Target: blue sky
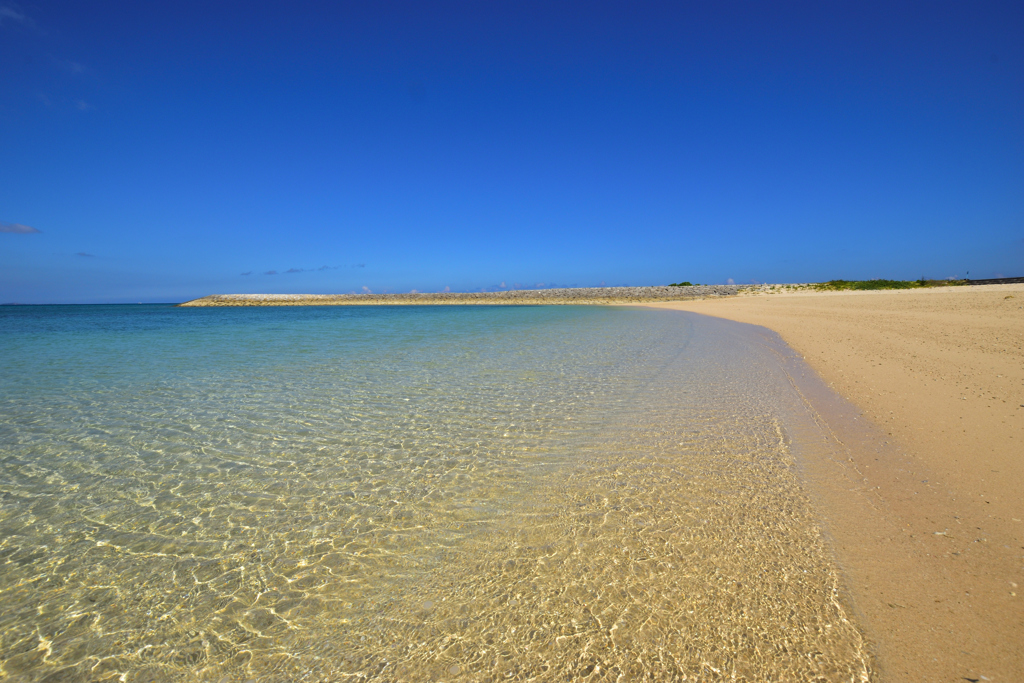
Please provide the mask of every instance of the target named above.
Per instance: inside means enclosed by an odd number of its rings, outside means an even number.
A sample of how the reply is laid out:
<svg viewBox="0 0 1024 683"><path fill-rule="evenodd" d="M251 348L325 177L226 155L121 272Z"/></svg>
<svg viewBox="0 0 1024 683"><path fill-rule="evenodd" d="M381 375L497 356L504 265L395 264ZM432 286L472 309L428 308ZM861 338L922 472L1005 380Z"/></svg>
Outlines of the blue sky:
<svg viewBox="0 0 1024 683"><path fill-rule="evenodd" d="M0 2L0 303L179 301L212 293L472 290L495 287L764 281L1024 275L1024 4L1017 2L825 3L463 2L271 3Z"/></svg>

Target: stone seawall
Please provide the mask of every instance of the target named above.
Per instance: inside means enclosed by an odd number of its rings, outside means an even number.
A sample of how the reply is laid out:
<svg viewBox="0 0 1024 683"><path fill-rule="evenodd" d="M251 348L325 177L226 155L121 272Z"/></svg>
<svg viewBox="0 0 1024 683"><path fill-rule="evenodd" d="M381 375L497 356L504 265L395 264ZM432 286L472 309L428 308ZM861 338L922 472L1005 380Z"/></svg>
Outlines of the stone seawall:
<svg viewBox="0 0 1024 683"><path fill-rule="evenodd" d="M184 307L239 306L354 305L533 305L616 304L695 299L736 295L744 286L738 285L699 285L683 287L662 286L640 287L560 288L537 290L520 290L489 292L396 293L392 294L235 294L213 295L179 304Z"/></svg>

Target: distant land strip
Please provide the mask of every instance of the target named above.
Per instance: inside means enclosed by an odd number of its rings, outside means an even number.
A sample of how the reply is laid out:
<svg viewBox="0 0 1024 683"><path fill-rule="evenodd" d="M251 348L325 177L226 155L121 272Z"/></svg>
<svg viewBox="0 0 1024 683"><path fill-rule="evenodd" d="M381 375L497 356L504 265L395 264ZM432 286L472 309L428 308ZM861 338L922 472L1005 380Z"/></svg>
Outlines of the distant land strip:
<svg viewBox="0 0 1024 683"><path fill-rule="evenodd" d="M965 281L967 285L978 285L1001 284L1019 284L1024 283L1024 277L1011 277L1007 278L984 279L974 280L969 279Z"/></svg>
<svg viewBox="0 0 1024 683"><path fill-rule="evenodd" d="M735 296L745 285L696 285L688 286L613 287L583 288L561 288L488 292L463 292L364 294L233 294L211 295L179 304L183 307L343 305L491 305L612 304L683 300Z"/></svg>

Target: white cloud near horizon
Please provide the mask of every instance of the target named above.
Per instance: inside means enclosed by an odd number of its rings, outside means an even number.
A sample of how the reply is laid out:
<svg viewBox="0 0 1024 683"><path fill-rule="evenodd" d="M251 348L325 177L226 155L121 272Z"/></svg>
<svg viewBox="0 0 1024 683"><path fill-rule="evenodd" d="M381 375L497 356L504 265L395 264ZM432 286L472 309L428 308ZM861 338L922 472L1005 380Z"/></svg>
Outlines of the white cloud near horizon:
<svg viewBox="0 0 1024 683"><path fill-rule="evenodd" d="M318 268L306 268L292 267L283 271L273 270L263 271L261 275L295 274L304 273L310 273L319 271L334 270L340 268L337 266L330 266L324 265ZM239 274L242 276L252 275L255 271L250 270ZM352 265L353 268L360 267L365 267L365 264Z"/></svg>
<svg viewBox="0 0 1024 683"><path fill-rule="evenodd" d="M41 231L33 227L22 224L0 222L0 233L19 234L40 234Z"/></svg>

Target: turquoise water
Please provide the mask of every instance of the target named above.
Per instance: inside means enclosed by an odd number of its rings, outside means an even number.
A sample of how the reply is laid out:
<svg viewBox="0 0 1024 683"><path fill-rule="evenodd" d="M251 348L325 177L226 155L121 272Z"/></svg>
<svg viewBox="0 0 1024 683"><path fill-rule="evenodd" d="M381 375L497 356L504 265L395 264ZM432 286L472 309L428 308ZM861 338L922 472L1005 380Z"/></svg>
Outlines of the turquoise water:
<svg viewBox="0 0 1024 683"><path fill-rule="evenodd" d="M860 633L841 600L838 572L804 493L787 444L788 386L768 354L736 324L672 312L610 307L327 307L192 309L140 306L0 307L0 335L4 350L0 408L0 672L17 681L568 680L867 680L871 670Z"/></svg>

